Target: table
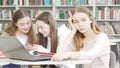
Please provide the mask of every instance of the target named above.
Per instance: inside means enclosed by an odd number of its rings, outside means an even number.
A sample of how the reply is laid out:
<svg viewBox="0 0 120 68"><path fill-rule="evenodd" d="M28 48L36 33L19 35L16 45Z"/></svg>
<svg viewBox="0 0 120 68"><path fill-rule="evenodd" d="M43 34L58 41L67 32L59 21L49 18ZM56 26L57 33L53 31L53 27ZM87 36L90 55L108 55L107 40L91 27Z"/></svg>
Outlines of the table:
<svg viewBox="0 0 120 68"><path fill-rule="evenodd" d="M4 59L4 60L0 60L0 63L2 63L3 64L4 62L8 64L16 64L16 65L21 65L23 67L26 68L26 65L51 65L51 64L80 64L82 66L82 64L86 64L92 62L90 60L63 60L62 62L55 62L55 61L23 61L23 60ZM3 63L2 62L3 62Z"/></svg>
<svg viewBox="0 0 120 68"><path fill-rule="evenodd" d="M65 60L61 62L49 61L37 61L31 62L33 61L29 61L15 60L10 60L12 59L8 60L11 62L9 63L20 65L39 65L43 64L41 65L52 64L86 64L92 62L89 60Z"/></svg>
<svg viewBox="0 0 120 68"><path fill-rule="evenodd" d="M110 42L120 42L120 39L109 39Z"/></svg>
<svg viewBox="0 0 120 68"><path fill-rule="evenodd" d="M110 39L109 42L110 40L110 44L111 46L112 44L111 49L116 55L117 60L120 61L120 52L119 54L120 50L119 48L120 48L119 42L120 44L120 39Z"/></svg>
<svg viewBox="0 0 120 68"><path fill-rule="evenodd" d="M8 58L0 58L0 66L4 65L8 65L9 63L8 59L9 60Z"/></svg>

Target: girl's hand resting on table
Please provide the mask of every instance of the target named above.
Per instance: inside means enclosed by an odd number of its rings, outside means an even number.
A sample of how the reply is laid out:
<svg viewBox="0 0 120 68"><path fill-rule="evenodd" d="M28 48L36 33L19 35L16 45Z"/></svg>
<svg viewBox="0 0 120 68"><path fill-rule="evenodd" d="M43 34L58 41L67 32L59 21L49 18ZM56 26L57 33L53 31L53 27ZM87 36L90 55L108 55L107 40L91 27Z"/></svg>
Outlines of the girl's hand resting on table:
<svg viewBox="0 0 120 68"><path fill-rule="evenodd" d="M72 59L77 60L81 58L79 58L80 56L79 50L78 52L66 52L56 53L56 54L52 56L51 61L59 61L59 62L65 59Z"/></svg>
<svg viewBox="0 0 120 68"><path fill-rule="evenodd" d="M51 59L51 61L62 61L64 59L69 59L69 53L58 53L54 55L53 55Z"/></svg>

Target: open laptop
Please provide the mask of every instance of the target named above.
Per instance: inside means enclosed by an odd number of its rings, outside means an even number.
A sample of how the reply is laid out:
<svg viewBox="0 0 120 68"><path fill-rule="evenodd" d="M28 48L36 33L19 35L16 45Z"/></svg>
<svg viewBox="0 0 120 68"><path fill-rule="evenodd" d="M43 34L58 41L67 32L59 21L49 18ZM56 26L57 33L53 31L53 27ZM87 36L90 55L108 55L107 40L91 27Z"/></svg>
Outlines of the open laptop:
<svg viewBox="0 0 120 68"><path fill-rule="evenodd" d="M16 37L8 37L0 36L0 49L6 57L13 59L24 60L33 61L37 61L50 60L51 58L51 56L46 56L42 55L36 56L30 55L29 53L23 46Z"/></svg>

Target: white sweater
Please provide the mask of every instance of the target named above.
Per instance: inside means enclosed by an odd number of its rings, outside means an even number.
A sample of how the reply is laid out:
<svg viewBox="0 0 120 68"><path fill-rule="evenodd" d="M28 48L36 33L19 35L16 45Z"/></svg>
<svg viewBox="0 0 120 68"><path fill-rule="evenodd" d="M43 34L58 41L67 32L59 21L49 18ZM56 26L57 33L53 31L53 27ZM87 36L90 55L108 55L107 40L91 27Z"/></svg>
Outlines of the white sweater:
<svg viewBox="0 0 120 68"><path fill-rule="evenodd" d="M84 45L84 49L83 47L82 50L80 52L80 59L87 59L93 61L91 63L87 64L84 65L84 68L109 68L109 64L110 54L110 47L107 35L104 33L100 33L100 35L99 33L95 39L97 40L93 43L95 44Z"/></svg>
<svg viewBox="0 0 120 68"><path fill-rule="evenodd" d="M80 58L78 59L83 60L85 59L86 60L91 60L92 62L88 64L86 64L85 63L84 68L109 68L109 64L110 54L110 47L107 35L105 33L101 33L99 34L98 34L94 40L94 41L87 43L89 42L84 42L84 46L80 51ZM75 47L72 45L65 45L67 46L62 46L58 49L61 49L61 51L63 50L66 51L64 50L69 51L74 51Z"/></svg>

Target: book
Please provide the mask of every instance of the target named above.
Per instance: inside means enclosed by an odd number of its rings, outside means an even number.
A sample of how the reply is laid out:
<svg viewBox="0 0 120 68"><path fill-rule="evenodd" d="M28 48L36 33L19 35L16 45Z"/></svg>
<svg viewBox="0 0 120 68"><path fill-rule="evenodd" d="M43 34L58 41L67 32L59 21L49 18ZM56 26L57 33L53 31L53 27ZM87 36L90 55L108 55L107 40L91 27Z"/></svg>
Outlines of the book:
<svg viewBox="0 0 120 68"><path fill-rule="evenodd" d="M2 19L2 10L0 10L0 19Z"/></svg>
<svg viewBox="0 0 120 68"><path fill-rule="evenodd" d="M29 0L29 5L35 5L35 0Z"/></svg>
<svg viewBox="0 0 120 68"><path fill-rule="evenodd" d="M5 57L3 53L0 51L0 58L4 58Z"/></svg>
<svg viewBox="0 0 120 68"><path fill-rule="evenodd" d="M71 0L67 0L67 5L71 5Z"/></svg>
<svg viewBox="0 0 120 68"><path fill-rule="evenodd" d="M109 22L103 22L105 23L101 22L100 22L98 23L97 23L101 30L107 34L115 34L115 32L112 26Z"/></svg>
<svg viewBox="0 0 120 68"><path fill-rule="evenodd" d="M3 4L2 0L0 0L0 5L4 5Z"/></svg>
<svg viewBox="0 0 120 68"><path fill-rule="evenodd" d="M65 19L65 11L63 10L59 10L59 18L61 19Z"/></svg>
<svg viewBox="0 0 120 68"><path fill-rule="evenodd" d="M30 51L28 52L32 55L36 55L43 54L41 55L45 54L49 54L51 52L49 50L45 48L41 45L38 47L38 49Z"/></svg>
<svg viewBox="0 0 120 68"><path fill-rule="evenodd" d="M37 52L37 54L42 55L49 56L53 56L54 54L55 53L51 53L41 52Z"/></svg>
<svg viewBox="0 0 120 68"><path fill-rule="evenodd" d="M84 5L84 0L79 0L79 4L82 5Z"/></svg>
<svg viewBox="0 0 120 68"><path fill-rule="evenodd" d="M80 1L79 0L75 0L73 4L74 5L76 5L74 6L80 5Z"/></svg>
<svg viewBox="0 0 120 68"><path fill-rule="evenodd" d="M44 5L50 5L50 0L44 0Z"/></svg>
<svg viewBox="0 0 120 68"><path fill-rule="evenodd" d="M15 0L8 0L8 3L9 5L13 5L14 1Z"/></svg>
<svg viewBox="0 0 120 68"><path fill-rule="evenodd" d="M105 30L107 34L115 34L114 30L112 26L109 22L105 22Z"/></svg>
<svg viewBox="0 0 120 68"><path fill-rule="evenodd" d="M116 34L120 34L120 24L118 23L112 23L112 26Z"/></svg>
<svg viewBox="0 0 120 68"><path fill-rule="evenodd" d="M1 22L0 24L0 33L1 33L3 28L3 24Z"/></svg>
<svg viewBox="0 0 120 68"><path fill-rule="evenodd" d="M14 1L13 5L16 6L20 5L18 3L19 1L18 0L14 0Z"/></svg>

